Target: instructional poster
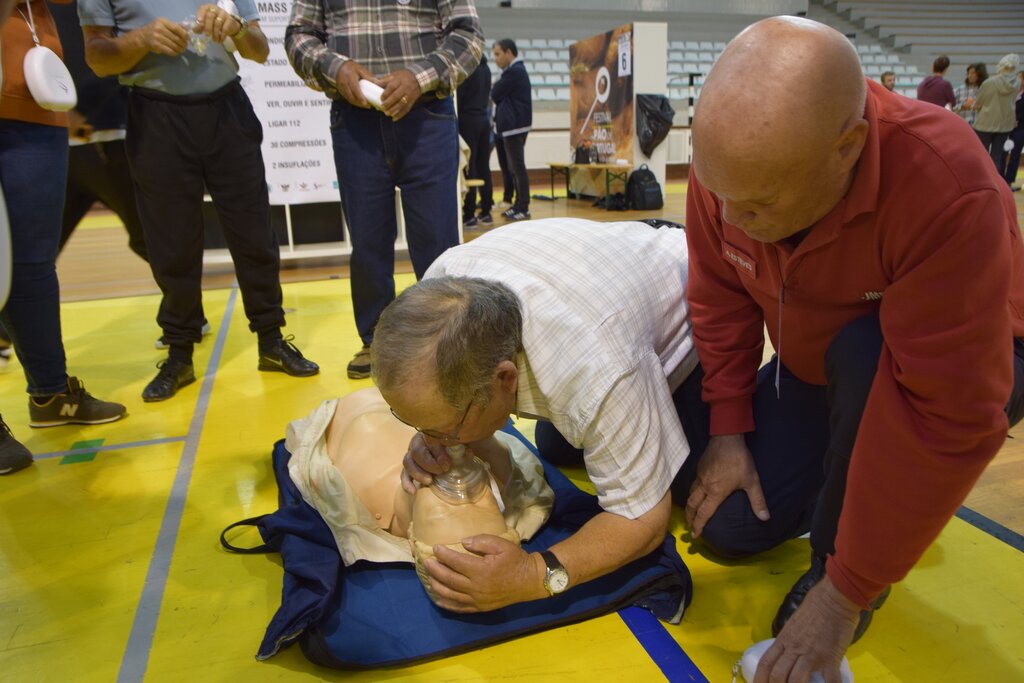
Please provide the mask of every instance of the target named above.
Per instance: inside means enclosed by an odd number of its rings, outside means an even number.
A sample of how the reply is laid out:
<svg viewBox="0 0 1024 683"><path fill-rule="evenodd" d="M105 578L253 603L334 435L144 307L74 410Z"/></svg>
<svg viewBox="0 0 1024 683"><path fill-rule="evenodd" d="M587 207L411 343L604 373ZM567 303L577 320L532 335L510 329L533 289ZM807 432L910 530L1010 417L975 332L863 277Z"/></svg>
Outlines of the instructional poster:
<svg viewBox="0 0 1024 683"><path fill-rule="evenodd" d="M632 62L632 24L627 24L611 31L576 42L570 46L570 108L571 122L570 141L573 151L585 145L596 151L599 163L632 163L634 124Z"/></svg>
<svg viewBox="0 0 1024 683"><path fill-rule="evenodd" d="M263 126L264 138L262 147L271 204L276 205L340 201L329 126L330 99L325 95L306 86L289 64L284 47L284 38L290 11L290 3L276 2L260 2L260 26L268 38L270 50L266 63L261 65L238 57L241 81Z"/></svg>

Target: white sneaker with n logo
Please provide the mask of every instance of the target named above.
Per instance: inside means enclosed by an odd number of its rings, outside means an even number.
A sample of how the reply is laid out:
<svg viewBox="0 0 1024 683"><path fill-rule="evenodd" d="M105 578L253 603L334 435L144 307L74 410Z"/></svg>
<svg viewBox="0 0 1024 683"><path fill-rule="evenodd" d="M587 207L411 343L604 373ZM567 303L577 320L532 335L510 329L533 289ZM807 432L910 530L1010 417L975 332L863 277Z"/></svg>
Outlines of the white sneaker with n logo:
<svg viewBox="0 0 1024 683"><path fill-rule="evenodd" d="M122 404L99 400L86 391L83 384L76 377L69 377L67 391L49 397L42 401L34 397L30 398L29 405L30 426L35 428L58 426L70 424L99 424L116 421L126 416L126 408Z"/></svg>

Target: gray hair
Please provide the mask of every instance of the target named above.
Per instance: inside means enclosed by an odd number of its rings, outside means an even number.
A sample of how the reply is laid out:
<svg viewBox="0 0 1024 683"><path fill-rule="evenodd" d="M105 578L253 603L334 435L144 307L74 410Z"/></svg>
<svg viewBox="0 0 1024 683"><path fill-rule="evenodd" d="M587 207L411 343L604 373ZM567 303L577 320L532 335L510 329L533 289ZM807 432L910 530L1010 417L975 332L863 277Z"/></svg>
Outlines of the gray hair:
<svg viewBox="0 0 1024 683"><path fill-rule="evenodd" d="M372 377L382 391L392 390L404 384L422 380L415 374L424 367L432 368L439 393L452 407L463 408L474 400L486 406L495 368L502 360L512 360L522 348L522 317L520 301L516 294L499 282L476 278L444 276L424 280L406 289L382 313L375 329L371 352Z"/></svg>

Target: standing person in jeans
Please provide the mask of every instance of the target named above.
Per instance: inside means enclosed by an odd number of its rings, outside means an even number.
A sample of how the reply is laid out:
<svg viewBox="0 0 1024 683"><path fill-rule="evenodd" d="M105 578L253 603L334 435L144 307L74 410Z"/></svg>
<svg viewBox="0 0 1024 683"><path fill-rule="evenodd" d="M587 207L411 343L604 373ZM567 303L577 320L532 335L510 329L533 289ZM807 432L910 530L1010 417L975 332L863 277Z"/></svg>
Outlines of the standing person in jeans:
<svg viewBox="0 0 1024 683"><path fill-rule="evenodd" d="M1018 92L1014 103L1016 127L1010 134L1010 139L1015 144L1009 154L1009 158L1005 171L1005 178L1013 191L1021 190L1021 185L1014 183L1019 169L1022 147L1024 147L1024 71L1019 71L1017 75L1018 81Z"/></svg>
<svg viewBox="0 0 1024 683"><path fill-rule="evenodd" d="M0 318L23 365L29 396L30 427L45 427L72 424L97 424L115 421L127 415L124 405L99 400L90 395L78 379L68 376L61 330L59 288L55 264L58 251L67 167L67 115L40 108L30 93L23 74L23 57L33 46L29 17L42 44L60 55L61 48L54 23L44 0L37 0L29 5L23 2L3 26L0 36L0 60L3 66L3 96L0 100L0 185L3 189L10 223L12 267L10 295L0 314ZM32 454L14 438L6 423L0 417L0 474L7 474L31 465Z"/></svg>
<svg viewBox="0 0 1024 683"><path fill-rule="evenodd" d="M79 0L88 63L98 75L121 74L121 83L130 87L127 129L128 153L153 274L164 294L157 318L169 348L168 358L159 364L159 372L143 391L143 401L160 401L173 397L178 389L195 381L192 359L194 344L201 340L202 208L204 185L213 199L236 271L250 330L258 334L258 370L283 372L293 376L311 376L320 370L280 333L285 323L279 274L280 258L278 242L270 223L269 199L261 150L262 128L237 77L238 64L222 43L229 37L241 57L263 63L269 50L253 0L238 0L240 15L233 15L215 5L186 0L156 4L130 0ZM181 22L195 16L195 27L189 32Z"/></svg>
<svg viewBox="0 0 1024 683"><path fill-rule="evenodd" d="M363 345L346 369L350 379L369 378L371 369L369 351L379 314L395 298L394 245L398 233L394 187L400 187L410 260L419 279L437 256L458 243L458 128L453 97L457 87L476 69L483 50L483 38L473 0L440 0L420 5L353 0L345 3L319 0L295 0L284 43L293 68L313 90L322 90L332 99L331 116L332 139L343 211L349 228L352 251L350 262L352 298L357 329ZM366 80L383 87L381 109L373 108L360 90L359 80Z"/></svg>
<svg viewBox="0 0 1024 683"><path fill-rule="evenodd" d="M524 63L513 40L506 38L496 42L493 47L494 62L504 71L493 88L491 97L495 104L495 119L497 135L503 147L508 167L514 179L515 191L515 201L511 208L501 214L510 220L522 220L531 218L529 210L530 196L528 175L525 160L525 145L528 133L532 125L532 90L529 76ZM505 193L508 197L507 179Z"/></svg>
<svg viewBox="0 0 1024 683"><path fill-rule="evenodd" d="M490 103L491 76L486 57L482 55L480 63L474 71L457 89L459 133L470 149L470 157L467 172L469 178L481 180L485 183L480 189L480 214L476 216L477 200L477 187L469 187L463 202L463 228L471 228L481 224L492 225L493 190L490 170L491 130Z"/></svg>

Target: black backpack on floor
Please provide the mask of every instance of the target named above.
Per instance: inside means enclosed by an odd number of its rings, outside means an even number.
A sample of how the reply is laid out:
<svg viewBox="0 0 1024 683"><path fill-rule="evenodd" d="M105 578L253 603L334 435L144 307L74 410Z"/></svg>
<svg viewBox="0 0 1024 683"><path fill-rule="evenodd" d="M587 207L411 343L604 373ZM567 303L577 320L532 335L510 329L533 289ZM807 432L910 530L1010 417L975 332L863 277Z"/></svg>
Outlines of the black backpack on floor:
<svg viewBox="0 0 1024 683"><path fill-rule="evenodd" d="M644 164L632 172L629 176L626 189L626 194L630 208L636 210L654 210L663 208L663 197L662 190L653 172Z"/></svg>

